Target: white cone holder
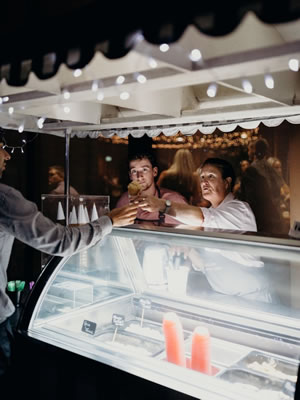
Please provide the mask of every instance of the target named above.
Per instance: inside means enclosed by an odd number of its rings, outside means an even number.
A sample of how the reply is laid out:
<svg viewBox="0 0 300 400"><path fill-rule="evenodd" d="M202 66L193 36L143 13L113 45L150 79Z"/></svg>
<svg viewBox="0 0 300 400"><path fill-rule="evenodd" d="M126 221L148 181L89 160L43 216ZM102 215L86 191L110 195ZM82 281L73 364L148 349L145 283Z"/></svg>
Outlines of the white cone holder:
<svg viewBox="0 0 300 400"><path fill-rule="evenodd" d="M86 205L84 208L86 220L86 223L90 222L88 211Z"/></svg>
<svg viewBox="0 0 300 400"><path fill-rule="evenodd" d="M83 204L81 204L79 205L78 214L78 223L81 224L85 224L87 222L86 219L84 208Z"/></svg>
<svg viewBox="0 0 300 400"><path fill-rule="evenodd" d="M91 221L97 220L99 218L95 204L94 202L93 204L92 213L91 217Z"/></svg>
<svg viewBox="0 0 300 400"><path fill-rule="evenodd" d="M57 218L57 220L65 220L65 217L61 202L58 202Z"/></svg>
<svg viewBox="0 0 300 400"><path fill-rule="evenodd" d="M70 224L78 224L78 222L76 210L75 206L74 205L70 214L69 223Z"/></svg>

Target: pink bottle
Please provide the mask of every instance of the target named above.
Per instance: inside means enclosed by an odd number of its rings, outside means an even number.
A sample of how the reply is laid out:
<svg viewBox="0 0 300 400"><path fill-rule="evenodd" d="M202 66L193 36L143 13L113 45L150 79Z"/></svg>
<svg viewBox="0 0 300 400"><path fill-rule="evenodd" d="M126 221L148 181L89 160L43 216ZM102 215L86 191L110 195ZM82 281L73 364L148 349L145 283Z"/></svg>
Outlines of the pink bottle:
<svg viewBox="0 0 300 400"><path fill-rule="evenodd" d="M180 366L186 367L185 351L184 344L184 338L182 325L177 315L173 312L169 312L164 315L163 322L163 330L165 338L166 353L167 357L167 361L176 364Z"/></svg>
<svg viewBox="0 0 300 400"><path fill-rule="evenodd" d="M192 335L192 340L191 363L191 368L200 372L210 375L212 374L211 357L211 341L209 332L207 328L203 327L196 327Z"/></svg>

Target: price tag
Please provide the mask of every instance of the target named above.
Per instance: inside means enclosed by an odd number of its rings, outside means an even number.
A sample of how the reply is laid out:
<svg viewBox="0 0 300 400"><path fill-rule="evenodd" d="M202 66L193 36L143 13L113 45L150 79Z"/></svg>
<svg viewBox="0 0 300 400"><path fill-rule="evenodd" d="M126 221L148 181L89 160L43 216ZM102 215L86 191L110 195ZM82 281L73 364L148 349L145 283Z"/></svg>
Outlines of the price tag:
<svg viewBox="0 0 300 400"><path fill-rule="evenodd" d="M112 317L112 324L116 326L123 326L125 322L125 316L120 314L113 314Z"/></svg>
<svg viewBox="0 0 300 400"><path fill-rule="evenodd" d="M152 303L150 299L144 298L140 298L139 301L140 306L146 309L151 309L151 307Z"/></svg>
<svg viewBox="0 0 300 400"><path fill-rule="evenodd" d="M94 334L96 330L96 323L88 320L84 320L82 326L81 330L86 333L91 334L89 335L94 335Z"/></svg>

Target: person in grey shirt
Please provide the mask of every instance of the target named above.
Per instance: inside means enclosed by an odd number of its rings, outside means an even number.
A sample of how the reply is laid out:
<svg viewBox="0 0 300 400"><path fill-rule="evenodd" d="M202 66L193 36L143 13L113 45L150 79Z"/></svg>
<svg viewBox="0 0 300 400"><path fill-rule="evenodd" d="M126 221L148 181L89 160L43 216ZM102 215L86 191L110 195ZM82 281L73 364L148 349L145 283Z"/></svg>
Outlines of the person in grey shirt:
<svg viewBox="0 0 300 400"><path fill-rule="evenodd" d="M15 238L36 249L51 255L62 256L68 256L92 246L112 231L112 226L125 226L133 223L136 217L137 205L133 204L118 208L90 223L77 227L68 227L57 224L46 217L40 212L35 204L25 199L21 193L10 186L0 183L0 383L7 381L12 352L13 334L10 319L16 309L6 293L7 279L7 269L13 244ZM5 138L0 131L0 179L6 167L6 163L11 157L5 149Z"/></svg>

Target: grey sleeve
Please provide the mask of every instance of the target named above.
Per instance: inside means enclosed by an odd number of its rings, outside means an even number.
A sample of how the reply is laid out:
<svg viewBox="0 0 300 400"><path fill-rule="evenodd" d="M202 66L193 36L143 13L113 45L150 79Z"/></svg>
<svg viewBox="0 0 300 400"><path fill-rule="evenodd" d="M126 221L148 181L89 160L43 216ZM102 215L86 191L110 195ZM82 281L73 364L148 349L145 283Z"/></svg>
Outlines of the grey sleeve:
<svg viewBox="0 0 300 400"><path fill-rule="evenodd" d="M23 197L21 193L10 187L6 192L0 194L0 226L6 233L10 234L22 242L36 249L52 255L64 256L68 256L74 253L92 246L112 231L112 226L110 218L106 216L101 217L95 221L79 227L66 227L55 223L38 211L37 206Z"/></svg>

